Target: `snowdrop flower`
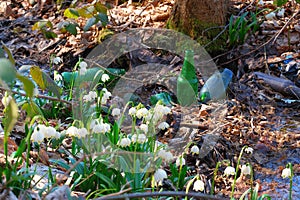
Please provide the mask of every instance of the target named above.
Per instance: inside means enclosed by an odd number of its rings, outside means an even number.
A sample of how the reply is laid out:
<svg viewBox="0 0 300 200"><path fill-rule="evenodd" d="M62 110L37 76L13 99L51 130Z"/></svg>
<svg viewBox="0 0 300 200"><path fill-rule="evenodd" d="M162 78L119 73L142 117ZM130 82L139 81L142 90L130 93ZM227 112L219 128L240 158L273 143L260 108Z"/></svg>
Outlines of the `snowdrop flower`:
<svg viewBox="0 0 300 200"><path fill-rule="evenodd" d="M80 62L79 66L80 68L79 73L80 75L84 75L87 71L87 63L83 61L81 62Z"/></svg>
<svg viewBox="0 0 300 200"><path fill-rule="evenodd" d="M134 116L135 115L137 111L135 107L133 107L129 109L128 114L132 116Z"/></svg>
<svg viewBox="0 0 300 200"><path fill-rule="evenodd" d="M192 146L191 151L192 155L197 154L199 154L199 150L200 151L198 146L197 145L193 145L195 146Z"/></svg>
<svg viewBox="0 0 300 200"><path fill-rule="evenodd" d="M136 113L137 118L139 118L139 119L146 116L148 114L148 110L146 108L143 108L139 109Z"/></svg>
<svg viewBox="0 0 300 200"><path fill-rule="evenodd" d="M125 147L130 146L131 142L132 141L128 138L123 138L119 141L118 145L122 147Z"/></svg>
<svg viewBox="0 0 300 200"><path fill-rule="evenodd" d="M158 127L159 129L164 130L168 128L169 128L169 124L167 122L163 122L159 124Z"/></svg>
<svg viewBox="0 0 300 200"><path fill-rule="evenodd" d="M235 175L235 169L233 167L229 166L227 166L224 172L225 175L227 176L231 175Z"/></svg>
<svg viewBox="0 0 300 200"><path fill-rule="evenodd" d="M195 191L202 191L200 192L204 191L204 186L205 186L203 181L201 180L197 180L194 182L193 189Z"/></svg>
<svg viewBox="0 0 300 200"><path fill-rule="evenodd" d="M107 103L107 101L111 96L112 94L105 88L102 89L103 94L102 92L103 95L102 96L101 103L102 105Z"/></svg>
<svg viewBox="0 0 300 200"><path fill-rule="evenodd" d="M155 114L156 113L160 113L162 115L166 115L170 113L171 111L172 110L168 107L160 104L156 104L155 108L154 109Z"/></svg>
<svg viewBox="0 0 300 200"><path fill-rule="evenodd" d="M45 129L42 127L45 125L38 125L34 130L31 136L31 140L34 142L40 143L43 142L43 141L45 137L44 133ZM37 128L40 126L42 128Z"/></svg>
<svg viewBox="0 0 300 200"><path fill-rule="evenodd" d="M268 20L273 20L277 17L276 16L275 12L270 12L269 14L265 15L265 18Z"/></svg>
<svg viewBox="0 0 300 200"><path fill-rule="evenodd" d="M142 144L146 142L147 140L147 138L145 134L137 134L139 135L135 134L134 134L131 139L133 143L137 143L135 142Z"/></svg>
<svg viewBox="0 0 300 200"><path fill-rule="evenodd" d="M56 82L60 82L63 81L63 77L56 71L54 73L54 79Z"/></svg>
<svg viewBox="0 0 300 200"><path fill-rule="evenodd" d="M73 137L77 137L79 135L78 132L79 131L77 127L73 126L70 126L66 131L66 135Z"/></svg>
<svg viewBox="0 0 300 200"><path fill-rule="evenodd" d="M158 155L160 157L167 162L173 160L173 156L171 152L167 151L166 151L162 149L163 150L159 150Z"/></svg>
<svg viewBox="0 0 300 200"><path fill-rule="evenodd" d="M119 116L121 114L121 110L119 108L115 108L113 109L111 114L113 115L111 116Z"/></svg>
<svg viewBox="0 0 300 200"><path fill-rule="evenodd" d="M78 128L78 133L77 137L80 138L84 138L87 134L88 136L88 130L85 128L80 128L79 130Z"/></svg>
<svg viewBox="0 0 300 200"><path fill-rule="evenodd" d="M249 154L252 154L253 152L253 148L251 147L247 147L247 149L246 147L244 151Z"/></svg>
<svg viewBox="0 0 300 200"><path fill-rule="evenodd" d="M142 124L138 127L145 133L148 133L148 125L146 124Z"/></svg>
<svg viewBox="0 0 300 200"><path fill-rule="evenodd" d="M176 163L177 168L178 167L182 165L182 166L186 164L186 163L185 159L181 156L177 158Z"/></svg>
<svg viewBox="0 0 300 200"><path fill-rule="evenodd" d="M246 175L250 175L251 173L251 167L248 165L242 165L241 172L242 174Z"/></svg>
<svg viewBox="0 0 300 200"><path fill-rule="evenodd" d="M3 103L4 107L7 107L12 99L12 98L9 94L8 97L6 92L4 96L2 99L2 105Z"/></svg>
<svg viewBox="0 0 300 200"><path fill-rule="evenodd" d="M154 174L154 178L155 182L159 185L162 185L162 181L167 178L167 174L165 170L161 169L157 169L157 170Z"/></svg>
<svg viewBox="0 0 300 200"><path fill-rule="evenodd" d="M83 101L86 102L91 102L95 100L97 96L97 93L94 91L90 91L89 94L83 96Z"/></svg>
<svg viewBox="0 0 300 200"><path fill-rule="evenodd" d="M103 82L107 82L110 78L108 74L103 74L101 77L101 81Z"/></svg>
<svg viewBox="0 0 300 200"><path fill-rule="evenodd" d="M59 57L55 57L53 60L53 63L56 65L60 64L62 61L63 60Z"/></svg>
<svg viewBox="0 0 300 200"><path fill-rule="evenodd" d="M290 178L292 174L291 171L291 169L289 168L285 168L284 170L283 168L282 175L281 174L282 178Z"/></svg>
<svg viewBox="0 0 300 200"><path fill-rule="evenodd" d="M100 123L96 125L95 125L92 130L94 133L104 133L102 134L109 132L110 130L110 124L106 123Z"/></svg>
<svg viewBox="0 0 300 200"><path fill-rule="evenodd" d="M55 128L50 126L49 127L45 127L44 134L45 138L51 138L56 137L57 132Z"/></svg>

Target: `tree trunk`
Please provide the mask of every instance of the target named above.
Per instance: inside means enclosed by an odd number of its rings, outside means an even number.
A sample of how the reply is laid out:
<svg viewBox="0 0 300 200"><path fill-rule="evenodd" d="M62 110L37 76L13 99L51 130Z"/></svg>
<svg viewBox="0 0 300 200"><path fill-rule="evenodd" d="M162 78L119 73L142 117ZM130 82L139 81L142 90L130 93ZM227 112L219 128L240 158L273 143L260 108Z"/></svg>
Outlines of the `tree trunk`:
<svg viewBox="0 0 300 200"><path fill-rule="evenodd" d="M223 28L223 27L226 23L226 18L229 2L229 0L176 0L175 4L168 22L168 27L179 31L184 33L199 41L201 44L205 44L212 40ZM224 43L224 37L221 43ZM220 43L216 45L220 47ZM221 26L222 28L217 28Z"/></svg>

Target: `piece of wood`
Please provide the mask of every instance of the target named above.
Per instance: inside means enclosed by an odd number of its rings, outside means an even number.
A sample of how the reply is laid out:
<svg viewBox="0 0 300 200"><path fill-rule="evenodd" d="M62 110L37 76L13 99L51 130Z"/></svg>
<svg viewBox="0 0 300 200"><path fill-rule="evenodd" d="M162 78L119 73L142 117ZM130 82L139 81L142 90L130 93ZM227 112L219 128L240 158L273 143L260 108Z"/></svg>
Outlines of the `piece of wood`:
<svg viewBox="0 0 300 200"><path fill-rule="evenodd" d="M298 99L300 99L300 88L296 86L293 82L287 79L275 77L261 72L254 72L253 74L255 75L257 79L261 79L262 80L274 90L285 95L287 95L295 97Z"/></svg>

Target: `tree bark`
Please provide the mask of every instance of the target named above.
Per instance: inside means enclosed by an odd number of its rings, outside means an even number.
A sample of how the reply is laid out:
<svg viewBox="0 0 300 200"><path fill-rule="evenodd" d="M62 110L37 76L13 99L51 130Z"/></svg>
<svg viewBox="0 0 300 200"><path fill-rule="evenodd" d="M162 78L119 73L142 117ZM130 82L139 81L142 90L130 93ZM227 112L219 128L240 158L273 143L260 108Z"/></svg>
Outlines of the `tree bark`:
<svg viewBox="0 0 300 200"><path fill-rule="evenodd" d="M174 29L184 33L190 36L195 39L201 39L204 44L212 40L223 28L215 28L226 25L226 20L229 3L229 0L176 0L175 4L168 22L168 28Z"/></svg>

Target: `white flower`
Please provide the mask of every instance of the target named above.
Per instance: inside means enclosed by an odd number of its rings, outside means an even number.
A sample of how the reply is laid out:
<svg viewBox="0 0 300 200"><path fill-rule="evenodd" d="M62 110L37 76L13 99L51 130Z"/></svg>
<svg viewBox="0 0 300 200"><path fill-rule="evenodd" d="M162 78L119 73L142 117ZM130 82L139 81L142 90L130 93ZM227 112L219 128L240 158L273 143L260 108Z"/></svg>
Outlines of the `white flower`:
<svg viewBox="0 0 300 200"><path fill-rule="evenodd" d="M34 142L40 143L43 142L43 141L45 137L43 130L44 129L40 129L36 127L33 132L31 136L31 140Z"/></svg>
<svg viewBox="0 0 300 200"><path fill-rule="evenodd" d="M167 178L167 174L165 170L161 169L157 169L157 170L154 174L154 179L157 184L160 185L162 184L163 179L166 179Z"/></svg>
<svg viewBox="0 0 300 200"><path fill-rule="evenodd" d="M79 131L77 127L73 126L70 126L66 131L66 135L73 137L71 136L76 137L79 135L78 132Z"/></svg>
<svg viewBox="0 0 300 200"><path fill-rule="evenodd" d="M115 108L113 109L111 114L113 115L111 116L119 116L121 114L121 110L119 108Z"/></svg>
<svg viewBox="0 0 300 200"><path fill-rule="evenodd" d="M103 82L107 82L110 78L108 74L103 74L101 77L101 81Z"/></svg>
<svg viewBox="0 0 300 200"><path fill-rule="evenodd" d="M56 82L60 82L63 81L63 77L56 71L54 73L54 79Z"/></svg>
<svg viewBox="0 0 300 200"><path fill-rule="evenodd" d="M248 165L242 165L241 172L242 174L246 175L250 175L251 173L251 167Z"/></svg>
<svg viewBox="0 0 300 200"><path fill-rule="evenodd" d="M283 169L282 173L281 177L282 175L282 178L290 178L292 173L291 172L290 168L287 168Z"/></svg>
<svg viewBox="0 0 300 200"><path fill-rule="evenodd" d="M265 18L268 20L273 20L277 17L276 16L275 12L270 12L269 14L265 15Z"/></svg>
<svg viewBox="0 0 300 200"><path fill-rule="evenodd" d="M87 63L83 61L81 62L80 62L79 66L80 68L79 73L80 75L84 75L87 71Z"/></svg>
<svg viewBox="0 0 300 200"><path fill-rule="evenodd" d="M128 114L132 116L136 114L137 111L135 107L133 107L129 109Z"/></svg>
<svg viewBox="0 0 300 200"><path fill-rule="evenodd" d="M139 134L137 140L137 142L142 144L146 142L147 140L147 138L145 134Z"/></svg>
<svg viewBox="0 0 300 200"><path fill-rule="evenodd" d="M118 145L122 147L125 147L130 146L131 142L132 141L128 138L122 138L119 142L119 144Z"/></svg>
<svg viewBox="0 0 300 200"><path fill-rule="evenodd" d="M148 114L148 110L146 108L143 108L139 109L136 113L137 118L139 118L139 119L146 116Z"/></svg>
<svg viewBox="0 0 300 200"><path fill-rule="evenodd" d="M193 189L195 191L202 191L200 192L204 191L204 186L205 186L203 181L201 180L197 180L194 182Z"/></svg>
<svg viewBox="0 0 300 200"><path fill-rule="evenodd" d="M145 133L148 133L148 125L146 124L142 124L138 127Z"/></svg>
<svg viewBox="0 0 300 200"><path fill-rule="evenodd" d="M82 128L78 129L78 136L76 137L80 138L84 138L87 134L88 136L88 132L86 128Z"/></svg>
<svg viewBox="0 0 300 200"><path fill-rule="evenodd" d="M168 128L169 128L169 124L167 122L163 122L159 124L158 127L159 129L164 130Z"/></svg>
<svg viewBox="0 0 300 200"><path fill-rule="evenodd" d="M229 166L228 165L224 171L224 174L227 176L231 175L235 175L235 169L233 167Z"/></svg>
<svg viewBox="0 0 300 200"><path fill-rule="evenodd" d="M193 145L195 146L192 146L191 151L192 154L199 154L199 150L200 151L198 146L197 145Z"/></svg>
<svg viewBox="0 0 300 200"><path fill-rule="evenodd" d="M95 100L97 96L97 93L94 91L90 91L89 94L83 96L83 101L86 102L91 102Z"/></svg>
<svg viewBox="0 0 300 200"><path fill-rule="evenodd" d="M107 100L111 97L111 93L105 88L102 89L102 95L103 93L102 97L101 102L102 105L107 103Z"/></svg>
<svg viewBox="0 0 300 200"><path fill-rule="evenodd" d="M0 123L0 133L2 133L4 131Z"/></svg>
<svg viewBox="0 0 300 200"><path fill-rule="evenodd" d="M131 139L133 143L137 143L135 142L142 144L146 142L147 140L147 138L145 134L137 134L139 135L135 134L133 135L132 135Z"/></svg>
<svg viewBox="0 0 300 200"><path fill-rule="evenodd" d="M57 132L55 128L50 126L49 127L45 127L45 133L44 134L45 138L51 138L56 137Z"/></svg>
<svg viewBox="0 0 300 200"><path fill-rule="evenodd" d="M2 99L2 105L3 103L4 107L7 107L12 99L13 98L9 95L7 96L6 92L4 96Z"/></svg>
<svg viewBox="0 0 300 200"><path fill-rule="evenodd" d="M158 153L159 158L160 157L167 162L173 160L173 154L171 152L167 151L166 151L162 149L162 151L161 149Z"/></svg>
<svg viewBox="0 0 300 200"><path fill-rule="evenodd" d="M102 134L109 132L110 130L110 124L106 123L104 123L100 122L100 123L95 125L94 127L93 125L92 132L97 133L104 133Z"/></svg>
<svg viewBox="0 0 300 200"><path fill-rule="evenodd" d="M251 147L247 147L247 149L246 147L244 151L249 154L252 154L253 152L253 148Z"/></svg>
<svg viewBox="0 0 300 200"><path fill-rule="evenodd" d="M62 61L63 60L59 57L55 57L53 60L53 63L56 65L60 64Z"/></svg>
<svg viewBox="0 0 300 200"><path fill-rule="evenodd" d="M185 159L181 156L177 158L176 163L177 168L178 167L182 165L182 166L186 164L186 163Z"/></svg>

